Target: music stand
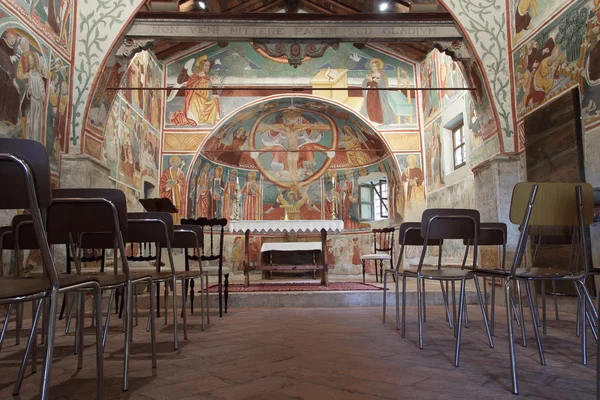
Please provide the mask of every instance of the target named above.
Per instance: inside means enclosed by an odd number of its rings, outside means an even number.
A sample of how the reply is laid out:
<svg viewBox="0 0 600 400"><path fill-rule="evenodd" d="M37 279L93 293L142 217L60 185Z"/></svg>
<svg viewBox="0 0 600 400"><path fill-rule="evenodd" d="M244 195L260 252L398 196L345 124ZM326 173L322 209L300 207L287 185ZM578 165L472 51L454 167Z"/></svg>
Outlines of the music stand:
<svg viewBox="0 0 600 400"><path fill-rule="evenodd" d="M151 199L139 199L139 201L147 212L166 212L171 214L178 213L178 210L168 198L153 198Z"/></svg>

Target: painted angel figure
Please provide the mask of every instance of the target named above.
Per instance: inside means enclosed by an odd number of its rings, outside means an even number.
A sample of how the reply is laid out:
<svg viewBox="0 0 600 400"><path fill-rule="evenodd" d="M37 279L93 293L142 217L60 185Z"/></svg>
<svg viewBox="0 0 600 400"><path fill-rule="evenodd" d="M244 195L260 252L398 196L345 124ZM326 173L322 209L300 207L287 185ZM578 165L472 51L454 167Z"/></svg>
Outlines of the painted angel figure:
<svg viewBox="0 0 600 400"><path fill-rule="evenodd" d="M211 64L206 55L202 55L196 59L192 59L187 62L177 78L177 84L174 88L167 101L171 101L177 94L179 88L184 87L195 90L187 90L185 94L184 109L171 113L169 118L172 125L186 126L194 126L202 124L208 124L213 125L217 123L220 118L220 96L212 93L212 81L209 75ZM212 79L216 78L218 74L214 74Z"/></svg>

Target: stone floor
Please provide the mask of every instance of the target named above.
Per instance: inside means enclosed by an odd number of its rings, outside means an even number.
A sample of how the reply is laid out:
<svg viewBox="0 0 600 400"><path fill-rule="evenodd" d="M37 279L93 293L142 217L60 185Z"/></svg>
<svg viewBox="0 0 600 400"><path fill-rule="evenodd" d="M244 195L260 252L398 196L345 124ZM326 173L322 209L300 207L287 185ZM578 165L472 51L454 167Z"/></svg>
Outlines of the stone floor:
<svg viewBox="0 0 600 400"><path fill-rule="evenodd" d="M427 307L428 321L425 326L425 350L418 350L417 342L416 308L408 307L407 338L402 340L392 320L381 324L381 309L364 307L325 309L280 308L276 309L233 309L222 320L212 314L211 324L205 332L201 332L199 314L189 318L189 341L181 341L179 350L174 352L172 346L172 326L164 326L161 318L158 334L158 368L153 371L150 366L149 335L145 331L145 318L135 329L129 393L121 393L122 353L122 335L117 324L112 327L104 358L106 397L128 399L360 399L386 398L393 399L504 399L515 398L510 392L510 378L504 314L498 308L495 347L490 349L484 334L482 320L475 307L470 308L471 327L465 330L460 369L453 366L454 337L444 321L443 306ZM573 399L593 398L595 387L595 343L588 344L591 354L588 367L580 364L580 341L575 335L573 314L562 313L560 321L549 320L548 335L543 336L548 366L540 366L531 328L529 348L516 347L521 397ZM76 371L77 357L72 355L73 334L65 335L62 327L57 337L51 396L56 399L90 399L95 395L95 363L92 329L86 329L84 369ZM0 355L0 398L10 398L25 339L20 346L14 346L14 331L10 333ZM37 395L40 372L26 375L20 399L32 399Z"/></svg>

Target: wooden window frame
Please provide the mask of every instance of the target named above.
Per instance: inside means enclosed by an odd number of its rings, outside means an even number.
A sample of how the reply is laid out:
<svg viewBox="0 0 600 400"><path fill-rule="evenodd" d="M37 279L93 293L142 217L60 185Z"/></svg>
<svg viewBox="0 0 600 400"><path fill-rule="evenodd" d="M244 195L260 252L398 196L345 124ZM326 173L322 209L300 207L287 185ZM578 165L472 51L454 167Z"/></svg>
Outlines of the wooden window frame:
<svg viewBox="0 0 600 400"><path fill-rule="evenodd" d="M451 129L452 137L452 143L453 153L452 151L453 158L453 162L454 170L457 170L462 167L466 165L466 139L464 129L464 124L465 123L461 122ZM457 151L460 151L462 155L462 162L458 165L456 155ZM457 142L456 137L457 134L460 134L461 138L460 143L456 145Z"/></svg>
<svg viewBox="0 0 600 400"><path fill-rule="evenodd" d="M374 197L374 191L371 185L361 184L359 187L359 201L360 221L374 221L375 216ZM364 204L369 204L371 207L371 215L367 218L363 217L362 206ZM362 188L368 189L370 194L368 201L363 200L362 192Z"/></svg>

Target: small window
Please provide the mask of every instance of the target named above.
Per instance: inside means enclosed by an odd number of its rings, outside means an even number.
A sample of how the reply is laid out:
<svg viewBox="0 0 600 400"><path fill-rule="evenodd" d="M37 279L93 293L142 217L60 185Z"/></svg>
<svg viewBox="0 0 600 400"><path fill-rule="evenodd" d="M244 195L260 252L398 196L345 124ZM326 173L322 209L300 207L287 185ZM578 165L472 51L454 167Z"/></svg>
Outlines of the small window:
<svg viewBox="0 0 600 400"><path fill-rule="evenodd" d="M386 180L380 180L366 183L360 186L360 202L361 220L366 221L380 220L383 219L388 218L388 186Z"/></svg>
<svg viewBox="0 0 600 400"><path fill-rule="evenodd" d="M454 170L458 169L466 164L466 147L464 131L464 126L461 122L461 124L452 129L453 156L454 164Z"/></svg>
<svg viewBox="0 0 600 400"><path fill-rule="evenodd" d="M363 185L360 188L360 206L361 220L366 221L372 221L374 218L373 195L373 191L371 186Z"/></svg>

